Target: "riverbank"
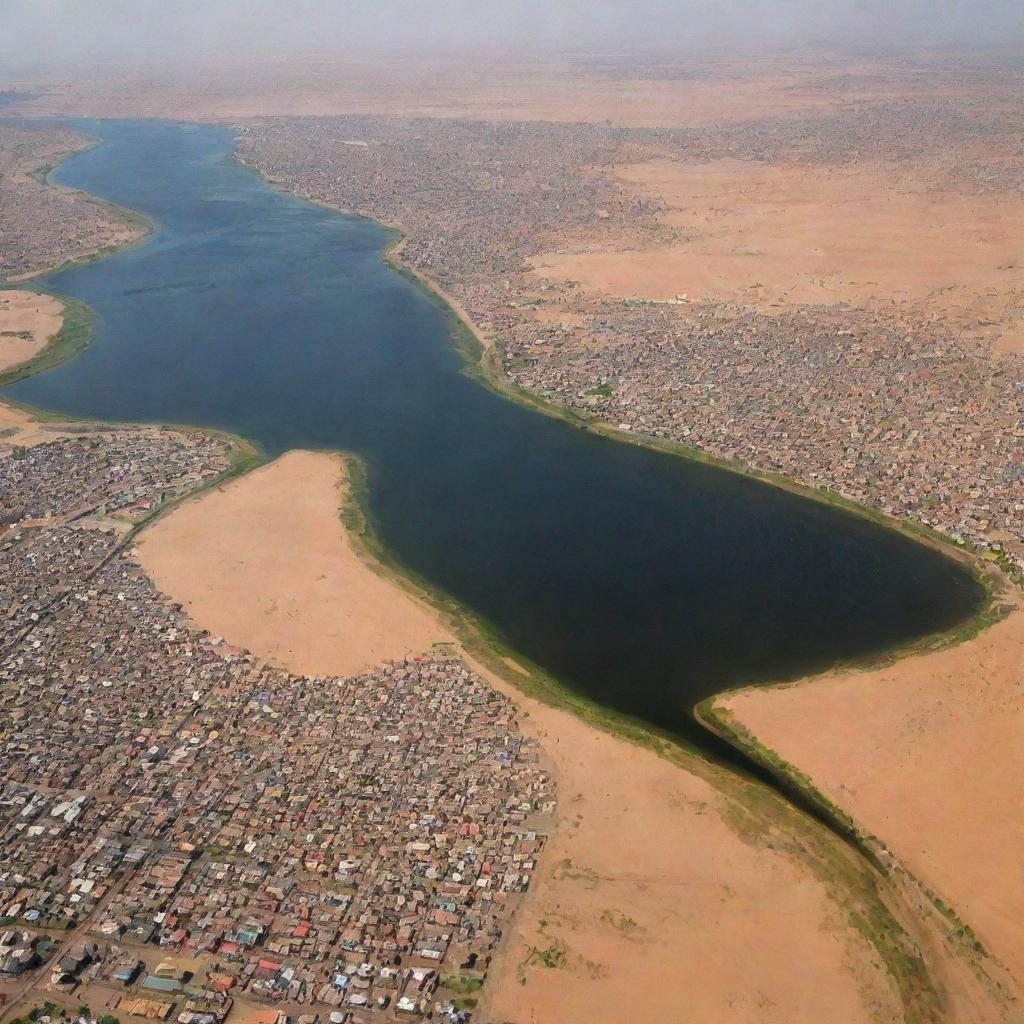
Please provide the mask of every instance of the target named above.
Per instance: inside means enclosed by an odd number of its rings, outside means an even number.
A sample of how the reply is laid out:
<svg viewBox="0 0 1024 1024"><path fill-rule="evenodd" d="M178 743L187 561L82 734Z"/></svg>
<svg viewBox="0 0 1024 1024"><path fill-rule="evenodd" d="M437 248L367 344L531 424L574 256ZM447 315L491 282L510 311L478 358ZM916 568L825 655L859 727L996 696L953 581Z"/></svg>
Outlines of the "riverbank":
<svg viewBox="0 0 1024 1024"><path fill-rule="evenodd" d="M521 689L471 659L471 664L520 706L520 728L538 739L559 785L560 815L533 889L484 988L486 1019L524 1021L555 1018L619 1021L624 1004L648 1020L679 1007L678 983L684 985L696 1021L742 1022L757 1005L771 1006L763 1021L864 1021L868 1005L882 1010L878 1020L903 1020L899 994L882 953L849 924L838 879L817 876L802 845L782 839L778 830L797 828L818 852L812 863L844 855L835 838L756 785L742 783L692 757L687 771L614 735L595 729L570 712L524 696ZM195 622L283 667L304 672L342 672L359 660L387 653L372 645L354 648L352 633L330 625L362 615L364 593L385 587L379 607L399 653L415 640L402 623L430 618L427 635L440 643L453 638L440 616L379 575L379 568L353 555L359 540L347 539L338 512L341 469L336 455L295 452L186 504L147 530L137 544L137 556L164 592L183 604ZM856 882L853 905L882 918L893 935L900 933L861 867L852 859L842 866ZM787 934L786 943L763 943L764 934ZM324 560L341 556L344 569L334 572ZM794 949L803 965L793 976Z"/></svg>
<svg viewBox="0 0 1024 1024"><path fill-rule="evenodd" d="M1024 913L1024 876L1019 869L1024 832L1021 816L1007 811L1007 786L1024 771L1024 612L1018 592L1008 589L1002 596L1006 613L1000 622L961 645L871 670L832 673L785 686L740 690L712 699L705 711L710 723L740 748L798 787L812 791L891 875L907 874L920 882L923 894L945 917L949 937L1005 965L1018 988L1024 975L1024 945L1020 940L1020 920Z"/></svg>
<svg viewBox="0 0 1024 1024"><path fill-rule="evenodd" d="M158 588L179 600L191 617L212 632L303 675L358 675L388 661L416 654L453 640L432 611L405 597L380 576L369 571L336 523L346 479L343 460L338 455L295 451L257 468L205 498L189 502L139 538L137 553ZM296 567L319 566L315 574Z"/></svg>
<svg viewBox="0 0 1024 1024"><path fill-rule="evenodd" d="M60 124L26 126L0 119L0 177L10 201L0 205L0 231L5 243L0 256L0 282L22 283L55 270L89 262L143 240L152 229L148 220L133 211L118 207L74 189L63 187L50 180L50 172L66 159L94 147L97 142Z"/></svg>
<svg viewBox="0 0 1024 1024"><path fill-rule="evenodd" d="M7 295L6 310L0 309L0 315L5 314L11 333L29 336L12 352L2 349L10 355L9 359L0 359L0 387L4 386L60 364L84 349L92 338L93 322L91 311L81 303L69 298L61 298L43 293L14 289L0 292L0 303ZM0 335L5 333L0 321Z"/></svg>
<svg viewBox="0 0 1024 1024"><path fill-rule="evenodd" d="M649 920L649 912L645 913L642 909L638 912L640 916L630 916L628 905L625 909L614 905L604 907L601 911L602 916L599 922L602 926L611 922L616 930L635 937L635 933L629 924L629 920L637 923ZM547 955L548 946L537 946L538 956L525 965L525 969L532 969L542 978L549 978L557 976L543 973L545 972L561 970L562 962L570 958L568 953L559 954L560 947L556 944L554 953ZM803 915L806 908L801 905L786 905L786 913L772 916L772 922L787 932L794 931L793 926L789 919ZM651 832L659 827L659 823L650 818L645 818L636 824L635 835L639 837L638 842L647 842ZM582 965L586 976L581 975L579 981L585 987L589 987L592 981L601 980L592 976L594 970L588 965L593 964L599 965L604 962L579 953L583 959ZM887 966L891 962L894 966L893 978L901 978L905 980L906 972L901 972L899 965L900 961L899 957L891 956L889 961L885 959L893 952L886 944L878 954L879 959L885 962ZM933 994L929 985L923 995L918 989L906 992L906 999L924 1000L927 1005L938 1000L938 996ZM734 964L745 960L742 945L734 947L730 947L724 960L728 964ZM638 851L635 844L622 848L617 848L616 854L627 861L638 856ZM601 841L607 841L607 837L598 832L598 834L586 833L587 844L583 848L584 850L595 845L595 839L599 846ZM621 1005L620 1000L625 999L631 1006L635 1000L628 994L621 991L612 994L611 1003ZM749 908L749 902L755 899L747 890L756 886L745 883L741 888L744 893L745 906ZM711 846L724 844L724 840L715 833L705 836ZM579 883L579 888L586 889L592 880L587 873L583 871L581 883L578 879L570 879ZM620 766L626 766L630 757L635 756L636 752L633 748L626 746L625 760L617 762ZM595 804L603 806L607 795L612 790L606 790L604 797L599 791L595 791L594 796ZM643 875L640 886L652 886L657 876ZM694 921L689 921L687 930L690 934L697 932L697 938L706 941L706 936L699 935L699 928L694 929ZM916 974L926 973L919 963L910 955L908 961L914 965L914 970ZM759 829L758 834L771 836L773 831L772 826L766 825ZM763 860L758 860L752 869L756 885L760 885L760 879L757 873L757 864L763 864ZM899 934L899 928L886 923L884 931L888 933ZM580 770L581 774L586 774L585 770L593 772L593 764L587 762ZM538 923L538 930L539 934L550 933L551 929L548 925L544 926L543 932L540 932L540 921L548 918L539 918ZM901 943L897 943L895 951L902 957L907 957ZM649 949L642 949L641 954L645 962L651 958L651 953ZM734 805L729 805L731 814L735 807L743 807L746 801L737 800ZM550 987L552 995L556 997L560 994L560 986L556 985ZM787 884L792 884L792 876L786 875L779 875L780 879ZM841 1007L836 1009L836 1019L844 1019L843 1015L846 1011ZM569 947L569 940L565 938L563 932L557 940ZM781 985L785 975L784 973L781 978L772 982L772 989L777 984ZM920 1016L922 1010L920 1001L913 1004ZM816 928L811 930L817 935L821 932L820 919ZM599 785L608 785L607 779L599 776ZM668 892L663 891L660 903L664 904ZM768 840L773 844L780 842L776 836ZM554 959L555 967L548 966L548 961ZM787 1002L784 993L779 996L782 1002ZM822 974L827 977L830 973L822 968ZM712 909L710 905L704 908L709 914ZM610 823L606 820L604 830L610 827ZM604 918L605 911L609 911L609 919ZM528 945L537 945L524 938ZM580 962L573 959L571 962L579 966ZM877 971L879 969L875 963L870 961ZM172 517L166 517L165 522L170 521ZM703 797L694 797L699 802ZM827 842L834 843L830 836ZM524 936L529 936L530 932L525 932ZM683 952L689 952L688 946ZM699 950L692 955L699 955ZM838 991L843 986L836 986ZM699 982L699 978L695 978L695 982ZM711 966L705 963L706 968ZM752 999L759 998L753 995ZM638 727L638 732L643 731ZM596 874L601 874L595 869ZM575 874L574 870L569 874ZM901 989L901 995L905 994ZM624 915L620 918L618 914ZM698 829L697 834L701 834ZM610 995L606 990L606 995ZM574 952L573 957L577 956Z"/></svg>
<svg viewBox="0 0 1024 1024"><path fill-rule="evenodd" d="M462 304L428 273L401 258L409 237L401 225L383 222L400 237L385 250L384 257L387 263L417 286L446 311L456 347L466 363L466 371L501 397L534 411L614 441L651 449L746 477L908 536L969 569L985 591L986 599L971 618L944 633L933 634L920 641L877 651L846 667L852 668L884 659L894 659L963 642L989 626L1001 616L994 599L1003 577L992 573L986 562L995 562L1016 585L1024 587L1024 579L1012 573L1012 565L980 551L968 541L953 538L918 521L892 515L880 509L854 501L824 486L811 488L790 477L762 470L740 461L722 459L702 449L619 428L599 415L588 416L511 382L504 372L500 354L490 338L475 325ZM361 211L341 211L372 220L371 214Z"/></svg>
<svg viewBox="0 0 1024 1024"><path fill-rule="evenodd" d="M24 364L37 355L60 331L65 322L60 302L55 297L17 290L0 290L0 382L11 369Z"/></svg>

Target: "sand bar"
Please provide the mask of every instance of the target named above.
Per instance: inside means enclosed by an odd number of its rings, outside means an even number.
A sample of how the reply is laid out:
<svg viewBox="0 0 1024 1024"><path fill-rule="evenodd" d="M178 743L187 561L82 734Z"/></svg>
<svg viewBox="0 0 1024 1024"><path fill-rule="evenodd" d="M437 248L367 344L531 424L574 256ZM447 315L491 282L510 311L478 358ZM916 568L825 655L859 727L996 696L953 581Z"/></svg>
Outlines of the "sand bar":
<svg viewBox="0 0 1024 1024"><path fill-rule="evenodd" d="M434 642L451 639L434 614L368 568L349 543L338 517L345 466L339 456L312 452L292 452L181 507L162 519L139 540L138 555L158 587L182 603L188 613L204 627L270 661L302 674L357 674L383 662L428 650Z"/></svg>
<svg viewBox="0 0 1024 1024"><path fill-rule="evenodd" d="M61 301L53 296L20 290L0 290L0 372L8 370L35 357L60 330L63 320Z"/></svg>

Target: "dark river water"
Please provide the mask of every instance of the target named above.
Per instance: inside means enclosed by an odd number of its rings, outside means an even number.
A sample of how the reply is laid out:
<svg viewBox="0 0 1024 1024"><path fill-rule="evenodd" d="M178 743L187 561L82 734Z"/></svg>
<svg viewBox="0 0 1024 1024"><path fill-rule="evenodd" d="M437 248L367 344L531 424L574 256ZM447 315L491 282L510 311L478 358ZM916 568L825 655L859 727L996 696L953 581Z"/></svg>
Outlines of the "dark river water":
<svg viewBox="0 0 1024 1024"><path fill-rule="evenodd" d="M510 403L464 373L441 308L381 260L390 237L380 226L283 195L234 162L228 129L150 122L85 122L81 127L104 143L65 162L52 177L153 218L157 230L145 244L44 279L45 288L85 301L97 313L97 337L86 351L63 365L9 387L10 396L48 409L99 418L208 425L245 435L273 455L295 447L351 450L367 463L369 522L392 555L435 587L461 601L512 647L582 694L659 726L693 736L687 713L696 701L728 686L792 677L954 625L976 609L984 595L971 576L941 555L856 517L719 469L604 439Z"/></svg>

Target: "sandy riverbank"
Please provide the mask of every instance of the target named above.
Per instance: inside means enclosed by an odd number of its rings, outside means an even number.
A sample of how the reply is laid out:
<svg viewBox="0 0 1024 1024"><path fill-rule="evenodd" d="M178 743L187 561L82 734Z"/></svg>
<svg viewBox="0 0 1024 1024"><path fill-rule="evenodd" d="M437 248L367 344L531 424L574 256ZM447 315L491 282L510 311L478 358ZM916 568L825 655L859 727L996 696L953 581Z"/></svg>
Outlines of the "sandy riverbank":
<svg viewBox="0 0 1024 1024"><path fill-rule="evenodd" d="M63 323L64 307L61 301L49 295L14 289L0 291L0 373L34 358L60 330ZM23 407L0 401L0 437L10 444L30 446L59 438L73 432L75 425L68 421L45 422Z"/></svg>
<svg viewBox="0 0 1024 1024"><path fill-rule="evenodd" d="M37 355L60 330L63 320L61 302L53 296L20 290L0 290L0 373L27 361Z"/></svg>
<svg viewBox="0 0 1024 1024"><path fill-rule="evenodd" d="M352 548L338 519L345 465L339 456L309 452L292 452L179 508L141 536L137 552L157 586L183 604L189 614L206 628L274 662L306 674L357 674L385 661L428 650L434 642L451 640L434 615L367 568Z"/></svg>
<svg viewBox="0 0 1024 1024"><path fill-rule="evenodd" d="M663 1020L706 1022L903 1021L899 998L875 948L849 923L849 909L811 868L784 834L785 819L774 796L755 800L706 769L694 775L645 750L597 730L568 713L525 698L501 680L492 680L519 702L523 728L539 737L559 783L560 819L533 892L513 926L486 990L486 1019L519 1022ZM163 591L182 603L198 624L298 672L346 672L450 636L434 614L362 562L346 538L338 515L340 462L332 455L293 452L249 475L188 502L146 529L137 544L139 558ZM555 950L556 967L530 956L531 948Z"/></svg>
<svg viewBox="0 0 1024 1024"><path fill-rule="evenodd" d="M904 866L928 886L971 928L985 947L1005 964L1019 985L1024 980L1024 817L1020 814L1019 780L1024 774L1024 609L1019 596L1010 596L1014 610L1004 620L962 645L923 656L906 658L878 670L835 674L783 688L742 690L716 701L761 743L809 776L816 787L868 833L877 836Z"/></svg>

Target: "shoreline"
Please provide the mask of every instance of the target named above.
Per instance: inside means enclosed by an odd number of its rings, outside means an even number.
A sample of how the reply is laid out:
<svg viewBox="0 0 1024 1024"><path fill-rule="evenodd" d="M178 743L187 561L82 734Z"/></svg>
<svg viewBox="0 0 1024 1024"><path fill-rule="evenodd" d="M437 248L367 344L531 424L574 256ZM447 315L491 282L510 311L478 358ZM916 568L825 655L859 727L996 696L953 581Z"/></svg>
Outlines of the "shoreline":
<svg viewBox="0 0 1024 1024"><path fill-rule="evenodd" d="M350 501L339 514L358 554L376 571L429 604L444 620L451 616L470 663L481 667L489 681L495 677L526 700L538 700L556 710L568 711L586 727L591 727L646 749L692 774L695 758L716 773L726 771L701 752L639 720L587 700L501 644L471 612L402 568L379 540L366 519L362 496L365 486L361 462L349 453L339 453L351 469ZM810 491L795 482L774 480L750 469L680 446L665 444L586 419L501 380L496 350L483 340L463 309L426 275L400 260L404 235L382 253L385 261L428 293L446 311L453 325L452 341L464 359L468 371L505 398L611 439L643 445L746 475L830 505L836 504L849 514L858 514L886 527L914 534L906 522L838 497ZM862 669L881 658L886 663L924 651L953 646L990 626L1000 612L995 606L996 590L982 559L942 536L924 537L914 535L911 539L939 548L945 556L968 565L985 588L986 598L978 612L957 627L896 649L859 659L851 665ZM112 428L159 428L190 430L228 437L238 444L239 460L228 472L207 485L164 505L134 527L125 540L126 544L143 528L181 504L266 462L266 455L246 439L199 425L141 424L78 420ZM0 395L0 401L21 408L48 422L77 422L62 414L46 412ZM811 681L821 673L798 679L757 685L767 687ZM107 254L106 250L83 259L89 263ZM514 670L507 660L510 656L525 672ZM139 245L148 235L116 249ZM28 372L37 372L50 367L41 365ZM62 357L71 358L83 345ZM462 634L465 630L473 635L468 642ZM735 782L746 782L737 771ZM829 672L849 666L835 665Z"/></svg>
<svg viewBox="0 0 1024 1024"><path fill-rule="evenodd" d="M453 647L469 666L519 707L519 729L541 741L541 754L559 786L560 800L550 855L542 859L534 895L507 921L508 943L484 989L484 1005L500 1019L519 1019L523 997L550 1008L568 988L573 1005L586 1004L593 1021L613 1021L587 962L614 986L630 986L634 970L667 977L668 963L650 964L644 933L666 926L664 956L699 957L705 939L687 924L661 925L658 909L667 902L685 917L699 900L701 919L717 920L720 889L745 893L739 906L724 910L728 925L719 941L732 952L717 965L724 977L705 994L713 1003L732 991L732 962L755 938L732 934L752 918L773 931L800 906L799 935L814 933L840 909L839 934L853 940L851 907L873 922L882 936L863 933L856 940L856 962L866 957L885 971L872 984L893 985L908 1006L907 1019L928 1019L925 1009L938 1003L939 987L915 981L928 973L911 929L894 910L877 874L818 821L803 815L778 793L740 774L675 749L673 759L597 727L572 707L558 707L510 680L507 663L485 664L455 636ZM335 673L346 657L347 637L333 650L319 641L320 625L291 615L288 597L322 578L322 559L293 540L294 519L279 527L256 507L240 509L230 487L199 500L164 527L165 535L139 544L135 552L171 599L185 603L197 626L224 633L223 614L208 622L197 599L196 579L209 572L224 586L223 570L211 565L228 545L231 581L245 607L240 634L224 634L273 664L291 670ZM348 456L349 486L319 504L317 524L308 522L309 502L297 518L319 535L341 533L364 573L384 578L399 606L410 601L407 582L373 559L362 542L360 507L351 491L351 477L361 464ZM291 452L234 485L253 495L296 492L286 466L340 460L336 452ZM779 947L764 954L759 969L768 971L778 999L791 1003L788 1020L803 1020L814 999L804 981L795 982L780 968L785 954ZM238 531L260 546L292 551L288 580L262 570L263 552L255 565L235 541ZM851 1009L850 979L834 958L832 938L813 954L820 969L832 973L846 994L832 998L847 1009L834 1019L860 1024L861 1017ZM604 836L604 860L617 848L631 867L625 877L593 854L593 830ZM584 916L582 922L546 925L551 900ZM550 944L563 975L530 958L539 940ZM353 594L344 587L335 595L320 595L343 621ZM450 637L441 610L412 596L415 603ZM175 553L186 527L196 538L183 563ZM787 879L779 889L763 886L764 871ZM312 649L300 640L310 631L318 640ZM252 587L253 574L274 583ZM525 994L520 984L527 973L532 985ZM261 520L264 541L251 530ZM638 825L622 828L621 815ZM690 893L680 905L679 886ZM652 829L661 837L652 850Z"/></svg>
<svg viewBox="0 0 1024 1024"><path fill-rule="evenodd" d="M337 210L372 222L402 235L384 250L384 260L397 271L417 285L455 321L463 342L471 338L474 344L461 346L456 338L456 349L463 353L468 349L467 369L493 391L509 400L580 429L622 443L643 447L742 476L859 517L902 534L978 571L979 583L985 579L981 563L989 560L966 543L960 543L927 525L893 515L878 508L863 504L822 486L813 488L787 476L759 469L753 465L720 458L699 448L621 429L597 416L588 417L535 393L509 383L495 363L498 353L492 342L481 333L460 303L427 273L404 262L401 254L409 237L401 226L376 219L363 212Z"/></svg>
<svg viewBox="0 0 1024 1024"><path fill-rule="evenodd" d="M400 254L409 237L402 225L378 220L359 210L341 210L317 200L304 199L331 210L370 221L398 236L381 250L382 259L443 309L451 326L452 343L462 357L467 372L496 393L510 401L612 441L634 444L745 476L900 533L966 568L983 588L986 597L970 617L949 629L790 678L747 684L729 688L786 686L831 672L865 669L960 644L1002 619L1004 612L995 600L1001 580L1024 586L969 548L925 526L897 518L823 489L810 489L796 481L719 458L692 447L666 442L621 430L595 417L587 419L570 409L508 383L501 372L497 349L482 335L459 302L426 273L405 263ZM365 484L362 463L351 453L339 450L352 474L351 493L358 507L360 539L368 556L385 568L395 581L404 581L413 593L459 623L460 631L474 633L471 643L501 676L500 664L516 675L512 683L532 695L544 693L559 706L570 706L587 721L599 723L652 749L678 748L701 757L706 755L673 733L591 701L505 645L468 608L400 565L369 527L361 497ZM143 424L69 417L0 395L1 401L45 422L83 422L122 427L153 427L220 434L247 450L241 472L267 462L266 454L254 443L238 435L195 424ZM239 159L235 152L232 159L278 191L302 199ZM92 323L88 324L85 343L61 356L60 363L83 349L93 337ZM48 276L79 262L75 259L33 276ZM151 232L115 248L131 249L151 237ZM86 304L71 300L91 321L96 315ZM92 263L110 252L105 250L81 258ZM55 362L21 374L18 379L51 367ZM156 224L143 214L135 214L154 228ZM103 142L91 136L91 148ZM65 303L65 297L41 288ZM706 728L693 707L693 718ZM74 152L62 156L55 167ZM49 345L35 359L46 355ZM519 667L512 671L509 659Z"/></svg>
<svg viewBox="0 0 1024 1024"><path fill-rule="evenodd" d="M1019 929L1015 926L1024 894L1012 868L1019 863L1021 832L1015 819L1006 820L1004 783L1016 774L1023 709L1019 694L1020 669L1024 664L1024 608L1016 591L1004 591L1005 613L994 627L962 644L922 654L919 658L853 672L837 670L785 683L729 689L700 703L697 714L705 725L772 775L783 790L801 794L904 895L904 899L1008 1004L1021 998ZM845 729L836 730L837 706L852 701L860 714ZM966 778L959 766L974 765Z"/></svg>
<svg viewBox="0 0 1024 1024"><path fill-rule="evenodd" d="M70 158L87 152L102 144L102 140L73 128L86 141L86 145L59 155L53 162L41 165L26 172L40 184L59 191L83 196L92 204L135 233L135 237L120 243L113 243L93 252L67 259L56 265L10 278L0 277L0 285L19 287L27 285L41 277L53 275L78 266L88 265L116 252L129 250L143 243L158 231L158 224L152 218L137 211L114 204L81 190L62 185L51 180L51 174ZM61 121L66 119L51 116L37 119ZM46 289L37 289L48 294L56 294ZM63 301L65 296L56 295ZM0 382L0 387L9 382Z"/></svg>
<svg viewBox="0 0 1024 1024"><path fill-rule="evenodd" d="M580 429L616 442L636 445L749 478L893 531L935 551L959 565L966 567L987 594L979 609L960 624L895 647L883 648L847 662L838 662L823 671L846 668L854 669L960 643L987 628L1003 617L994 603L1003 581L1024 589L1024 580L1008 574L996 559L989 559L968 543L961 543L928 526L861 504L823 487L811 488L796 480L735 461L723 460L703 450L622 430L596 416L588 419L571 409L509 383L502 374L497 348L478 330L460 303L428 274L407 264L400 256L408 238L401 226L376 220L359 211L339 211L378 223L402 236L384 249L384 260L442 307L453 326L453 341L471 375L499 395L522 406ZM779 685L796 680L781 680L748 685ZM819 670L799 677L806 678L821 674Z"/></svg>
<svg viewBox="0 0 1024 1024"><path fill-rule="evenodd" d="M70 359L88 346L93 338L95 321L94 314L85 304L66 296L59 296L41 289L35 290L17 286L9 290L54 297L60 304L61 327L33 355L0 371L0 389L43 371L57 366Z"/></svg>
<svg viewBox="0 0 1024 1024"><path fill-rule="evenodd" d="M709 698L697 705L696 716L704 726L770 773L784 793L793 793L816 806L819 814L829 821L833 830L842 835L885 878L893 881L896 874L902 874L913 884L920 887L931 903L941 902L940 897L898 861L892 851L880 837L871 833L819 789L812 776L780 756L739 721L730 708L715 705L719 701L744 692L745 688L737 688ZM977 938L970 927L950 908L943 905L942 914L949 918L976 953L1002 967L1001 963ZM809 677L793 683L776 684L782 686L808 685L819 677Z"/></svg>

